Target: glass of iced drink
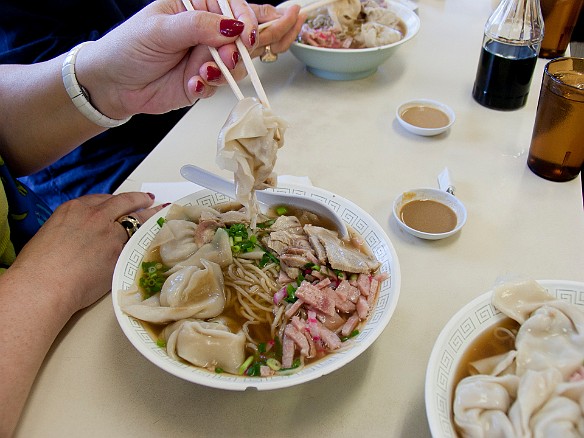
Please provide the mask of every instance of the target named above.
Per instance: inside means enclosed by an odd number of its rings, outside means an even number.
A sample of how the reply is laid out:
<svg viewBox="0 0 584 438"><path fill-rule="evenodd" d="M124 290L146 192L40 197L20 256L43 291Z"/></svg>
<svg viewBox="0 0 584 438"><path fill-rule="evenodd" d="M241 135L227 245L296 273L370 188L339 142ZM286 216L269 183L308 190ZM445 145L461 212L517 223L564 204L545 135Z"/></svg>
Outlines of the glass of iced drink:
<svg viewBox="0 0 584 438"><path fill-rule="evenodd" d="M545 65L530 148L527 162L530 169L536 174L546 179L559 182L568 181L577 177L584 163L584 59L566 57L553 59Z"/></svg>

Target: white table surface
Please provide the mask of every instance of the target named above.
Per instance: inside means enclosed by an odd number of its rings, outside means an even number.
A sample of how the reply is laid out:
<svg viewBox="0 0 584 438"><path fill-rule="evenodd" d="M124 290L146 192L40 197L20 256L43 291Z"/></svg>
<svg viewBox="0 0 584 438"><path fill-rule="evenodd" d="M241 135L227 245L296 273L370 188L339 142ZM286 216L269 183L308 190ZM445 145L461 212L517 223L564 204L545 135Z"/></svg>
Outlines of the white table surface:
<svg viewBox="0 0 584 438"><path fill-rule="evenodd" d="M504 112L485 109L470 97L481 46L484 23L494 6L494 0L419 0L421 31L371 77L351 82L325 81L312 75L290 54L282 54L275 65L256 64L273 109L290 123L275 169L280 174L308 176L314 184L356 202L382 225L395 247L401 267L401 291L397 308L387 328L369 350L340 370L302 386L267 392L229 392L192 384L161 371L138 353L124 336L115 319L110 294L71 321L53 346L37 379L17 432L18 437L162 437L272 437L276 436L343 437L422 437L430 435L424 404L424 374L435 339L450 317L463 305L489 289L500 276L518 274L537 279L584 280L584 214L580 178L561 184L539 178L526 167L526 160L545 60L538 60L527 105L518 111ZM144 182L182 181L178 169L188 162L225 175L214 162L218 132L236 101L229 89L224 87L213 98L197 103L119 190L138 190ZM390 216L393 199L403 191L418 186L437 186L436 176L447 165L459 196L468 209L468 222L458 235L442 241L422 241L400 231ZM437 99L453 107L457 121L447 134L429 139L404 132L395 120L395 110L401 102L414 98ZM251 87L245 82L244 93L251 96Z"/></svg>

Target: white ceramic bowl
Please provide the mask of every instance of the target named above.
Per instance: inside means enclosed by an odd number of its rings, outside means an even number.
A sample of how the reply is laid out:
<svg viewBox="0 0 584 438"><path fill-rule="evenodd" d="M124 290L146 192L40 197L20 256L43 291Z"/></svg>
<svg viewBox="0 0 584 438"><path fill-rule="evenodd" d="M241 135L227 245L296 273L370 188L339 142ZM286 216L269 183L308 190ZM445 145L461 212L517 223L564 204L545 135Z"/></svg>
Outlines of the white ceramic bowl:
<svg viewBox="0 0 584 438"><path fill-rule="evenodd" d="M467 212L465 207L460 200L451 194L445 191L433 188L418 188L404 192L397 197L393 204L393 215L399 226L405 231L417 237L429 240L436 240L449 237L458 232L465 224L467 217ZM420 231L410 227L403 222L400 217L400 211L405 204L415 200L434 200L443 204L451 208L457 216L457 222L455 228L450 231L442 233L431 233Z"/></svg>
<svg viewBox="0 0 584 438"><path fill-rule="evenodd" d="M229 390L244 390L250 388L261 390L268 390L287 387L307 382L337 370L354 359L366 350L377 338L388 324L395 310L399 295L401 280L399 264L396 253L386 233L366 212L348 200L319 188L289 185L284 185L276 190L283 193L292 193L314 198L328 205L340 214L341 218L366 241L376 258L382 263L381 271L389 273L390 277L382 283L377 303L361 333L355 338L352 347L330 355L317 362L291 375L264 378L236 376L224 373L218 374L174 360L167 355L166 350L157 346L140 321L124 313L119 306L119 290L128 290L134 282L142 260L150 244L160 228L156 222L160 217L164 217L170 207L166 207L142 225L126 245L117 263L112 282L112 299L116 317L124 333L137 350L145 357L163 370L188 381L207 386ZM182 205L205 205L210 206L228 201L228 197L209 190L201 190L176 202Z"/></svg>
<svg viewBox="0 0 584 438"><path fill-rule="evenodd" d="M442 133L448 130L452 126L455 121L455 113L450 107L438 101L429 99L415 99L402 104L396 109L396 117L400 125L412 133L423 136L434 136ZM430 128L421 127L407 122L402 117L405 111L413 107L421 107L419 106L433 108L439 110L448 117L448 122L442 126L438 127Z"/></svg>
<svg viewBox="0 0 584 438"><path fill-rule="evenodd" d="M425 401L427 417L432 435L436 438L443 438L456 437L455 429L452 423L452 408L455 374L462 358L467 349L481 333L506 317L491 305L492 290L479 296L466 305L453 316L440 333L435 343L429 359L425 381ZM538 280L538 283L547 289L549 293L561 299L584 307L584 283L558 280Z"/></svg>
<svg viewBox="0 0 584 438"><path fill-rule="evenodd" d="M420 20L417 14L409 8L397 2L387 1L387 7L398 15L405 24L407 29L406 34L403 39L395 43L379 47L358 49L337 49L316 47L298 42L293 43L289 48L292 54L306 65L308 71L321 78L332 80L352 80L365 78L376 72L379 66L389 59L399 47L411 39L418 33L420 26Z"/></svg>

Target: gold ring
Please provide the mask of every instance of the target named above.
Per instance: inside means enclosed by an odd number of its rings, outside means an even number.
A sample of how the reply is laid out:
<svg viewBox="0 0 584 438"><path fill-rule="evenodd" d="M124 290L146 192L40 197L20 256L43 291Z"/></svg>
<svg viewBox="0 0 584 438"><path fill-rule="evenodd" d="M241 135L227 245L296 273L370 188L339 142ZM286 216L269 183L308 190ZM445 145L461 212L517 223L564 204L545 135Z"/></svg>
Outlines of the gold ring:
<svg viewBox="0 0 584 438"><path fill-rule="evenodd" d="M116 221L122 225L126 232L128 236L128 241L139 228L141 224L138 219L132 216L128 215L124 215L117 219Z"/></svg>
<svg viewBox="0 0 584 438"><path fill-rule="evenodd" d="M260 61L266 63L271 63L277 61L278 57L278 55L272 52L271 47L270 45L266 45L263 52L260 56Z"/></svg>

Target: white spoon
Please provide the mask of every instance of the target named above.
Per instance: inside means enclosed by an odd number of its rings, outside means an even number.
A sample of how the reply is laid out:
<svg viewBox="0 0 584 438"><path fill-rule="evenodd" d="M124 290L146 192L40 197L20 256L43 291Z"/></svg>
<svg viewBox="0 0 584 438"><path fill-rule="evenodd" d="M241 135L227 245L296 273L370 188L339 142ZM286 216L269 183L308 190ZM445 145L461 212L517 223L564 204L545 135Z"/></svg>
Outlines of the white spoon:
<svg viewBox="0 0 584 438"><path fill-rule="evenodd" d="M258 190L255 192L258 201L263 208L264 213L270 208L285 205L294 207L311 212L323 218L330 220L337 230L341 239L348 238L348 231L345 224L339 216L328 206L315 199L289 194L279 193L263 190ZM191 164L182 167L180 171L181 175L187 180L235 199L235 183Z"/></svg>

